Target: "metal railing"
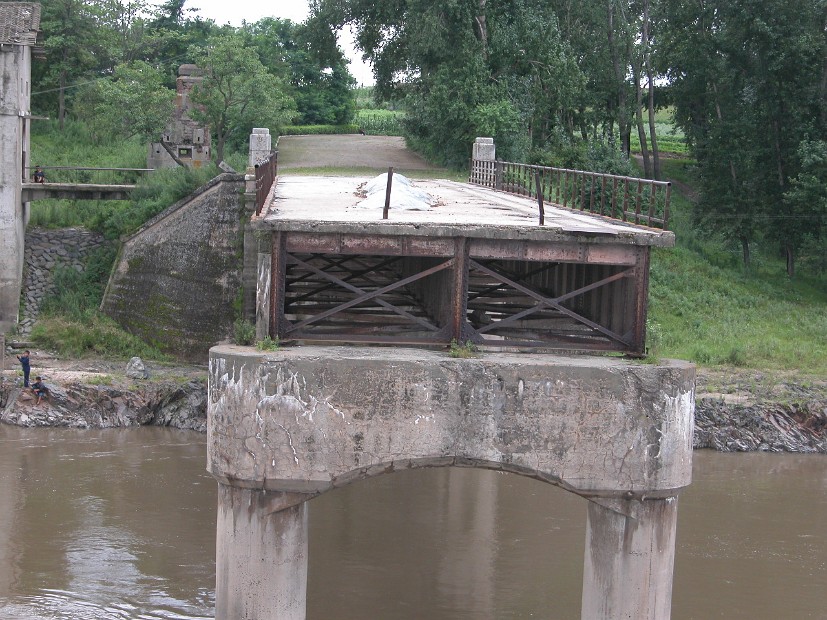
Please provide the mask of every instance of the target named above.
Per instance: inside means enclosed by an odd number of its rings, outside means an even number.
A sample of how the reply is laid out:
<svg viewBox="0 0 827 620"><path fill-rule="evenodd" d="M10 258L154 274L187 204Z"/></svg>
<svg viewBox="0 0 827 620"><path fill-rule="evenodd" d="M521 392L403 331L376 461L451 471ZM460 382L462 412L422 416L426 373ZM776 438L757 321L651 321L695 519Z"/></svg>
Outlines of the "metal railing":
<svg viewBox="0 0 827 620"><path fill-rule="evenodd" d="M140 168L78 167L74 166L41 166L40 168L44 174L44 183L112 185L133 185L147 173L151 172L155 169ZM35 182L34 176L36 167L31 166L25 169L24 182Z"/></svg>
<svg viewBox="0 0 827 620"><path fill-rule="evenodd" d="M278 152L276 149L266 158L255 164L256 213L257 216L260 215L278 173Z"/></svg>
<svg viewBox="0 0 827 620"><path fill-rule="evenodd" d="M554 205L637 224L667 230L668 226L671 191L671 183L667 182L593 172L489 160L471 160L470 183L536 199L540 198Z"/></svg>

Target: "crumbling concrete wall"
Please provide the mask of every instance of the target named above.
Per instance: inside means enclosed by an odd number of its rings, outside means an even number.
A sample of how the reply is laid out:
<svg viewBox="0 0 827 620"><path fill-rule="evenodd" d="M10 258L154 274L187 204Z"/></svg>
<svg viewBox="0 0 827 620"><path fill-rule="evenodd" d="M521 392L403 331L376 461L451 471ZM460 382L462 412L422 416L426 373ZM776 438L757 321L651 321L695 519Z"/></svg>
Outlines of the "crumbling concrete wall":
<svg viewBox="0 0 827 620"><path fill-rule="evenodd" d="M241 293L242 235L246 218L243 205L244 176L235 174L222 174L183 200L172 206L148 222L137 232L124 240L100 308L127 330L177 356L195 361L205 361L210 346L229 337L236 317Z"/></svg>

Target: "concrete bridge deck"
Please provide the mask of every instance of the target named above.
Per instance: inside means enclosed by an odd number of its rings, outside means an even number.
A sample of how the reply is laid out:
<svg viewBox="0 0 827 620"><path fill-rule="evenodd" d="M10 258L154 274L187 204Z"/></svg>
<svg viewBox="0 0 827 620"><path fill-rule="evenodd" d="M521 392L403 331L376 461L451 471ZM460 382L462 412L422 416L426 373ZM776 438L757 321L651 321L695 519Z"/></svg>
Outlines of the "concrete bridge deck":
<svg viewBox="0 0 827 620"><path fill-rule="evenodd" d="M589 237L592 242L599 243L604 236L612 241L637 245L674 247L674 233L581 213L549 204L545 205L545 224L538 226L538 209L536 200L469 184L440 179L427 179L412 181L411 186L417 194L429 197L429 202L413 200L396 179L392 188L388 219L383 221L384 191L369 197L364 189L373 179L362 177L294 176L288 174L279 177L268 208L256 224L259 228L285 231L344 232L408 234L435 237L450 237L457 236L508 239L558 240L565 238Z"/></svg>

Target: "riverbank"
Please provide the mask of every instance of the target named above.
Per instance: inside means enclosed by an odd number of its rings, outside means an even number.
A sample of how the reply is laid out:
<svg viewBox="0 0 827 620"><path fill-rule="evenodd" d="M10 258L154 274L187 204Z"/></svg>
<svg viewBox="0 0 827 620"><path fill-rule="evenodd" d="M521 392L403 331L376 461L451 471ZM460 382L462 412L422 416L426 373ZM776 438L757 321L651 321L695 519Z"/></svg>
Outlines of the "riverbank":
<svg viewBox="0 0 827 620"><path fill-rule="evenodd" d="M31 382L40 374L51 394L38 405L31 391L22 389L22 375L14 357L7 354L0 384L0 422L25 427L101 428L131 427L145 425L164 426L206 432L207 367L155 363L148 365L149 378L134 378L127 376L126 362L91 359L63 360L47 352L32 350Z"/></svg>
<svg viewBox="0 0 827 620"><path fill-rule="evenodd" d="M14 357L8 355L0 384L0 422L26 427L101 428L153 425L206 431L207 367L157 363L149 364L149 379L136 379L126 376L126 362L98 360L62 360L44 351L32 351L32 377L42 375L51 392L51 399L38 405L30 392L21 389L22 378ZM701 369L697 375L694 447L727 452L756 451L827 454L827 378L737 369Z"/></svg>

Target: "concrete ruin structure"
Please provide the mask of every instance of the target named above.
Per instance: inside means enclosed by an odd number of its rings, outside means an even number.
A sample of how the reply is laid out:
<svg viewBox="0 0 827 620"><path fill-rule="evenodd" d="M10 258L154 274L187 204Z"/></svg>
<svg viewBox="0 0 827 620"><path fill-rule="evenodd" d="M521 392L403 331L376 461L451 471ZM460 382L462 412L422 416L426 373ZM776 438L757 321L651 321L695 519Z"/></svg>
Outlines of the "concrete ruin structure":
<svg viewBox="0 0 827 620"><path fill-rule="evenodd" d="M252 347L216 346L210 352L208 420L208 470L219 481L216 617L264 620L304 619L308 565L308 511L317 495L366 478L411 468L453 466L487 468L531 477L579 494L588 502L581 618L592 620L624 618L663 620L670 616L678 494L691 480L695 367L682 362L643 363L635 359L644 353L650 248L674 245L673 233L548 206L541 225L534 200L452 181L281 176L250 223L259 237L257 311L257 335L303 345L266 353ZM627 357L592 355L603 352L626 353ZM374 189L393 186L390 195ZM481 147L493 157L493 144Z"/></svg>
<svg viewBox="0 0 827 620"><path fill-rule="evenodd" d="M209 129L191 118L190 113L194 105L191 99L192 90L204 79L196 65L184 64L179 67L178 77L176 81L176 100L173 118L163 135L161 140L150 144L146 168L173 168L179 166L198 168L209 163L211 159L211 138Z"/></svg>
<svg viewBox="0 0 827 620"><path fill-rule="evenodd" d="M37 42L41 12L39 4L22 2L2 2L0 6L0 258L0 333L6 333L16 326L18 318L24 256L25 230L29 215L29 205L23 201L22 184L30 164L31 74L33 50Z"/></svg>

